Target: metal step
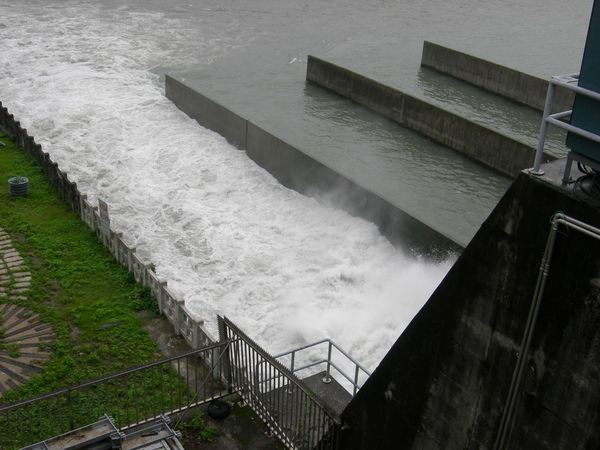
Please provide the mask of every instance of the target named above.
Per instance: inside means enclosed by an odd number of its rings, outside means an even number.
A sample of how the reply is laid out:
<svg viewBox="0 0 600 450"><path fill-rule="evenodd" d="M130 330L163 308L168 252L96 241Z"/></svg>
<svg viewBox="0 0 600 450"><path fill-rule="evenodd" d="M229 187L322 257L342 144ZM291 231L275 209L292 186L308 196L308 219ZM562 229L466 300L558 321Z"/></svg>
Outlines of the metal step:
<svg viewBox="0 0 600 450"><path fill-rule="evenodd" d="M41 442L23 448L20 450L111 450L115 449L128 450L185 450L179 441L180 434L172 430L168 425L169 419L162 415L155 422L127 434L119 432L111 417L104 416L97 422Z"/></svg>

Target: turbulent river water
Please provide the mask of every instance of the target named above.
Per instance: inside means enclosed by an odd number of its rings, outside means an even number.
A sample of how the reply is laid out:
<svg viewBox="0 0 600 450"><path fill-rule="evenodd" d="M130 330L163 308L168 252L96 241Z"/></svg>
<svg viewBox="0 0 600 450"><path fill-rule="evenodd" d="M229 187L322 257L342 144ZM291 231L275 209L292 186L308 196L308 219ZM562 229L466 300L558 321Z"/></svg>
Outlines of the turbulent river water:
<svg viewBox="0 0 600 450"><path fill-rule="evenodd" d="M101 198L108 203L113 227L146 260L214 334L217 313L227 316L273 353L329 336L368 368L373 370L452 265L452 259L439 263L402 254L381 237L375 226L286 189L218 135L198 125L175 108L164 96L164 73L180 77L306 149L334 167L383 194L405 210L466 244L510 182L416 135L304 83L307 54L324 57L396 87L439 102L529 142L535 141L539 118L418 67L423 39L441 43L542 77L578 71L592 0L567 2L456 0L445 1L269 0L148 1L5 0L0 3L0 99L93 203Z"/></svg>

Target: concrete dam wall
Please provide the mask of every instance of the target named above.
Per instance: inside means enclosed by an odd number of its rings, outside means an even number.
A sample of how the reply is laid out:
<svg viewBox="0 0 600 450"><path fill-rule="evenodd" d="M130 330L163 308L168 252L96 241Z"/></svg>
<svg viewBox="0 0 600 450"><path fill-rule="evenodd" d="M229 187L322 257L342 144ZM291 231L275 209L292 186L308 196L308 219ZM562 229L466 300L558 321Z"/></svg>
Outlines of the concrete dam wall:
<svg viewBox="0 0 600 450"><path fill-rule="evenodd" d="M250 158L276 178L281 184L302 194L315 198L325 204L342 209L353 215L375 223L383 234L395 245L402 247L409 251L416 250L420 253L434 256L460 252L462 247L440 232L414 218L377 194L366 189L348 177L332 169L318 160L227 108L171 77L166 76L166 96L181 110L204 126L224 136L232 145L245 150Z"/></svg>
<svg viewBox="0 0 600 450"><path fill-rule="evenodd" d="M507 67L433 43L425 41L423 47L421 65L457 78L493 93L503 96L518 103L525 105L540 111L544 110L549 81L523 73ZM557 88L555 92L552 112L566 111L573 108L574 92L561 88Z"/></svg>
<svg viewBox="0 0 600 450"><path fill-rule="evenodd" d="M517 176L520 171L533 165L535 149L516 140L466 119L444 109L349 70L313 56L308 56L307 80L354 101L380 114L468 157L503 175L513 178ZM555 159L547 154L545 160Z"/></svg>
<svg viewBox="0 0 600 450"><path fill-rule="evenodd" d="M560 186L562 160L543 166L547 175L540 179L523 172L516 180L431 297L400 337L375 371L342 414L342 418L348 426L344 436L343 449L397 448L402 449L492 449L497 438L519 355L553 215L558 211L590 224L600 224L599 210L577 199L571 189ZM554 254L529 350L524 356L522 382L515 392L514 413L507 429L510 449L600 449L600 284L598 280L600 265L600 242L580 232L564 227L557 233Z"/></svg>

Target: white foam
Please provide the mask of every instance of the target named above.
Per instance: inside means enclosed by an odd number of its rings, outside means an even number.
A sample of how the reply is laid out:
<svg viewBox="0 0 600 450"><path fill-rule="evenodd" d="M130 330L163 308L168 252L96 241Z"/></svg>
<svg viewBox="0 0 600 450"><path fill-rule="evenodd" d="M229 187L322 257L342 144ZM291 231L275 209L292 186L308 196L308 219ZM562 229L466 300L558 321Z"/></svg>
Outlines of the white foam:
<svg viewBox="0 0 600 450"><path fill-rule="evenodd" d="M1 7L0 98L92 202L100 198L108 202L113 226L142 257L154 263L158 274L169 282L170 288L185 300L190 311L205 319L210 330L215 332L215 314L225 314L273 353L327 336L372 370L446 273L451 262L438 264L410 261L381 237L374 225L319 204L285 188L219 136L186 117L165 98L158 76L151 71L158 66L203 64L252 38L249 30L232 33L216 28L192 29L188 22L176 22L159 13L135 13L125 8L116 10L102 9L92 3L72 3L66 6L51 5L21 12L18 7ZM191 56L172 44L191 37L198 43L198 52Z"/></svg>

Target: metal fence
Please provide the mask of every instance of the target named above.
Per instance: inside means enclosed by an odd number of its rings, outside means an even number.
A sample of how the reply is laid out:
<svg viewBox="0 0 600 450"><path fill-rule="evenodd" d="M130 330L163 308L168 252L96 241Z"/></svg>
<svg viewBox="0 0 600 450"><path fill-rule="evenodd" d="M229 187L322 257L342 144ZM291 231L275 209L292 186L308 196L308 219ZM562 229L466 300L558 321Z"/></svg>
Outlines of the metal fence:
<svg viewBox="0 0 600 450"><path fill-rule="evenodd" d="M64 389L0 407L0 449L16 450L74 430L96 421L103 416L110 416L119 430L126 430L153 421L158 418L182 412L232 393L237 393L281 441L290 449L337 449L342 424L337 414L326 405L289 370L261 348L226 318L218 318L222 342L177 356L144 365Z"/></svg>
<svg viewBox="0 0 600 450"><path fill-rule="evenodd" d="M289 370L250 339L230 321L225 318L219 318L219 327L222 340L230 341L230 346L226 352L228 365L225 369L229 375L230 385L267 425L273 433L290 449L337 449L342 424L338 416L309 389Z"/></svg>
<svg viewBox="0 0 600 450"><path fill-rule="evenodd" d="M330 339L324 339L274 356L275 359L283 362L285 357L288 361L288 366L292 374L322 365L326 366L324 382L328 383L331 378L331 369L333 368L339 374L348 381L352 390L352 396L355 396L362 384L362 381L370 377L371 373L334 342ZM323 344L327 344L327 358L325 358L298 365L297 355L307 350L319 346ZM338 356L342 358L344 362L349 363L353 368L353 376L348 375L346 370L340 364L336 364L333 359L334 353L334 348Z"/></svg>
<svg viewBox="0 0 600 450"><path fill-rule="evenodd" d="M30 399L0 407L0 449L13 450L42 441L97 421L103 414L112 417L117 427L123 430L149 422L161 416L177 413L228 394L227 386L221 379L225 359L220 357L228 343L220 343L198 350L145 365Z"/></svg>

